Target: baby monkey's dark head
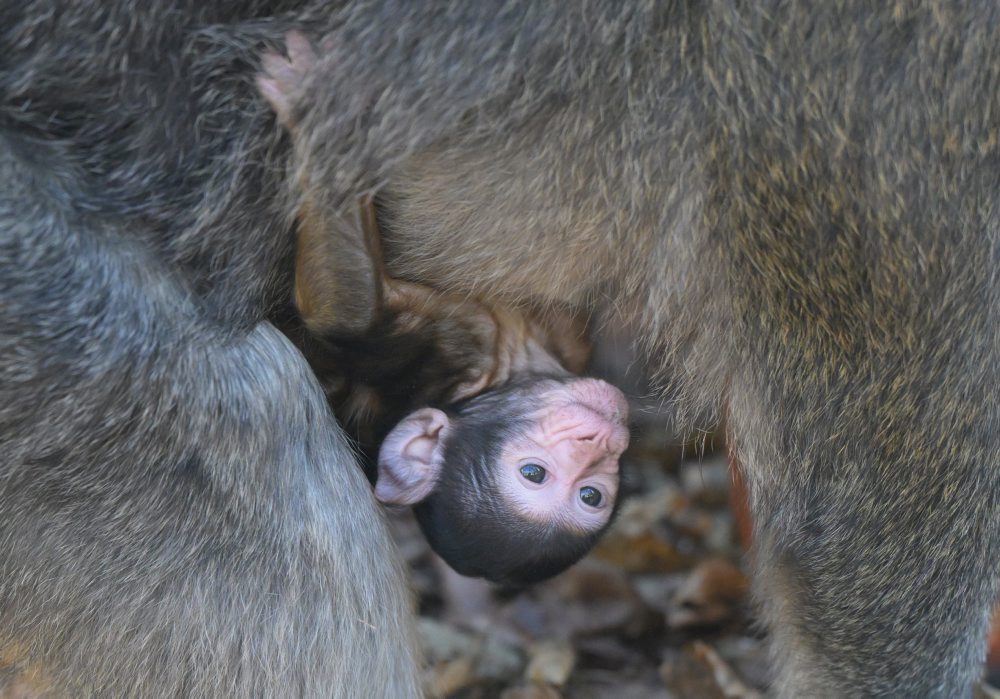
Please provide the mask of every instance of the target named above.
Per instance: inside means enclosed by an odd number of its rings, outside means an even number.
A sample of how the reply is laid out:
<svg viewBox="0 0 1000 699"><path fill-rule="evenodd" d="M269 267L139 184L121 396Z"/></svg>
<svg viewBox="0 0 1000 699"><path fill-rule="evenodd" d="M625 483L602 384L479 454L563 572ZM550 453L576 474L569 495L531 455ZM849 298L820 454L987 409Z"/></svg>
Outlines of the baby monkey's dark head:
<svg viewBox="0 0 1000 699"><path fill-rule="evenodd" d="M510 585L530 584L557 574L586 554L610 521L617 500L619 481L619 458L629 443L627 400L618 389L600 380L575 378L545 378L518 381L477 396L444 411L431 408L419 409L401 421L385 440L380 451L376 495L383 502L414 505L418 522L435 552L460 574Z"/></svg>

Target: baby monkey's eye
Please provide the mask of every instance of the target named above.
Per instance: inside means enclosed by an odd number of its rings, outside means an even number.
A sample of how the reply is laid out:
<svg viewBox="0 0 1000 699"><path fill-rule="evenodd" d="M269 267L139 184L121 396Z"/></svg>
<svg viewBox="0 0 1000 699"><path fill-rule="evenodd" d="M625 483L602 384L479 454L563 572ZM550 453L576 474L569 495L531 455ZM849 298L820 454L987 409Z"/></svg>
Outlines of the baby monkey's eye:
<svg viewBox="0 0 1000 699"><path fill-rule="evenodd" d="M590 486L586 486L580 489L580 499L589 506L596 507L602 502L602 496L599 490Z"/></svg>
<svg viewBox="0 0 1000 699"><path fill-rule="evenodd" d="M546 472L544 468L537 464L529 463L520 467L520 473L525 479L534 483L541 483L545 478Z"/></svg>

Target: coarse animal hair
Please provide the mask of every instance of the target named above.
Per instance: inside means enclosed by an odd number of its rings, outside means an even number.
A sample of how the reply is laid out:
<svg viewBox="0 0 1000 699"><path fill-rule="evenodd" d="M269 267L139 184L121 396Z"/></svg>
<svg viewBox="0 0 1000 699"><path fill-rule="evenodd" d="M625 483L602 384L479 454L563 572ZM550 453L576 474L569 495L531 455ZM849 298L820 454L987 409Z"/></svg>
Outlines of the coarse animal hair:
<svg viewBox="0 0 1000 699"><path fill-rule="evenodd" d="M1000 253L1000 11L994 2L617 1L460 3L355 2L38 2L5 3L0 31L0 422L0 639L69 694L413 696L418 691L403 587L378 516L307 367L267 321L290 297L291 223L302 196L346 215L358 195L378 191L390 276L536 309L568 303L635 330L680 417L726 411L732 447L746 474L755 526L755 585L773 636L776 693L783 696L955 696L967 694L979 673L990 612L1000 590L1000 291L996 271ZM277 49L293 26L315 38L319 60L294 102L295 152L252 86L263 53Z"/></svg>
<svg viewBox="0 0 1000 699"><path fill-rule="evenodd" d="M284 191L289 147L252 85L262 52L281 43L297 2L112 2L8 2L2 3L0 95L0 469L0 659L36 676L48 692L71 696L415 696L420 692L410 598L383 520L314 376L298 351L268 321L289 299L293 206Z"/></svg>
<svg viewBox="0 0 1000 699"><path fill-rule="evenodd" d="M777 693L784 696L966 695L979 673L990 612L1000 592L1000 414L994 392L1000 378L1000 202L1000 11L994 3L759 2L516 2L435 7L387 1L350 5L320 42L319 60L295 105L300 130L295 157L313 198L336 201L355 190L377 187L389 273L446 290L539 307L562 302L591 307L605 322L630 326L655 365L682 425L697 415L727 415L729 442L746 475L755 525L755 585L774 639Z"/></svg>

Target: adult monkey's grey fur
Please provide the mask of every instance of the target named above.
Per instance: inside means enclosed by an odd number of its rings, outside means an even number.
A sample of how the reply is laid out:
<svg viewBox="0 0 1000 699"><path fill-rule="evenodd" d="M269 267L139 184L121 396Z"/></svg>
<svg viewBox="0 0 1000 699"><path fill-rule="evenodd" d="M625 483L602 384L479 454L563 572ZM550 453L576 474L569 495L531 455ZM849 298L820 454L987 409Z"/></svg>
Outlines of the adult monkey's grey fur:
<svg viewBox="0 0 1000 699"><path fill-rule="evenodd" d="M287 147L252 82L265 49L280 45L288 21L268 18L267 2L0 2L0 499L0 658L39 675L67 696L142 697L310 696L377 697L417 695L409 598L368 485L327 407L323 393L299 352L264 319L288 299L292 239L289 210L281 196Z"/></svg>
<svg viewBox="0 0 1000 699"><path fill-rule="evenodd" d="M986 630L1000 578L1000 277L1000 8L992 2L580 2L453 3L450 7L390 0L352 4L320 44L320 61L297 101L299 171L312 199L341 203L358 190L380 184L389 272L439 287L540 305L557 302L589 303L636 325L650 355L673 380L670 394L689 415L727 396L730 432L750 487L756 534L756 584L773 636L777 692L783 696L966 696L982 665Z"/></svg>
<svg viewBox="0 0 1000 699"><path fill-rule="evenodd" d="M321 62L297 107L306 195L351 212L357 193L381 186L390 273L440 287L535 303L586 302L634 323L690 413L728 394L730 427L750 484L757 536L757 584L776 640L777 689L786 696L960 696L976 678L1000 570L1000 419L994 395L998 377L1000 18L993 3L735 2L426 3L378 1L308 7L269 3L6 2L0 8L0 518L0 630L5 652L39 667L70 694L393 696L414 692L402 589L361 479L333 428L318 388L294 350L262 320L288 297L289 208L277 192L304 184L283 171L284 143L252 85L260 54L294 26L316 39Z"/></svg>

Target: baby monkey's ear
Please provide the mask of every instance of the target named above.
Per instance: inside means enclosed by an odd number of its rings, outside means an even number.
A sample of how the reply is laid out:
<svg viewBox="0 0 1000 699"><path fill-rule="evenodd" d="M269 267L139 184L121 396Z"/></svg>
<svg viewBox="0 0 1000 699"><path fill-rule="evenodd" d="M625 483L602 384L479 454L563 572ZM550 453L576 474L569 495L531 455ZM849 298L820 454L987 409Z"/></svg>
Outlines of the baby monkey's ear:
<svg viewBox="0 0 1000 699"><path fill-rule="evenodd" d="M410 414L397 424L385 439L379 453L378 462L378 473L375 491L376 498L383 503L403 505L415 505L429 496L438 480L444 459L444 441L450 428L450 420L444 412L431 408L422 408Z"/></svg>

